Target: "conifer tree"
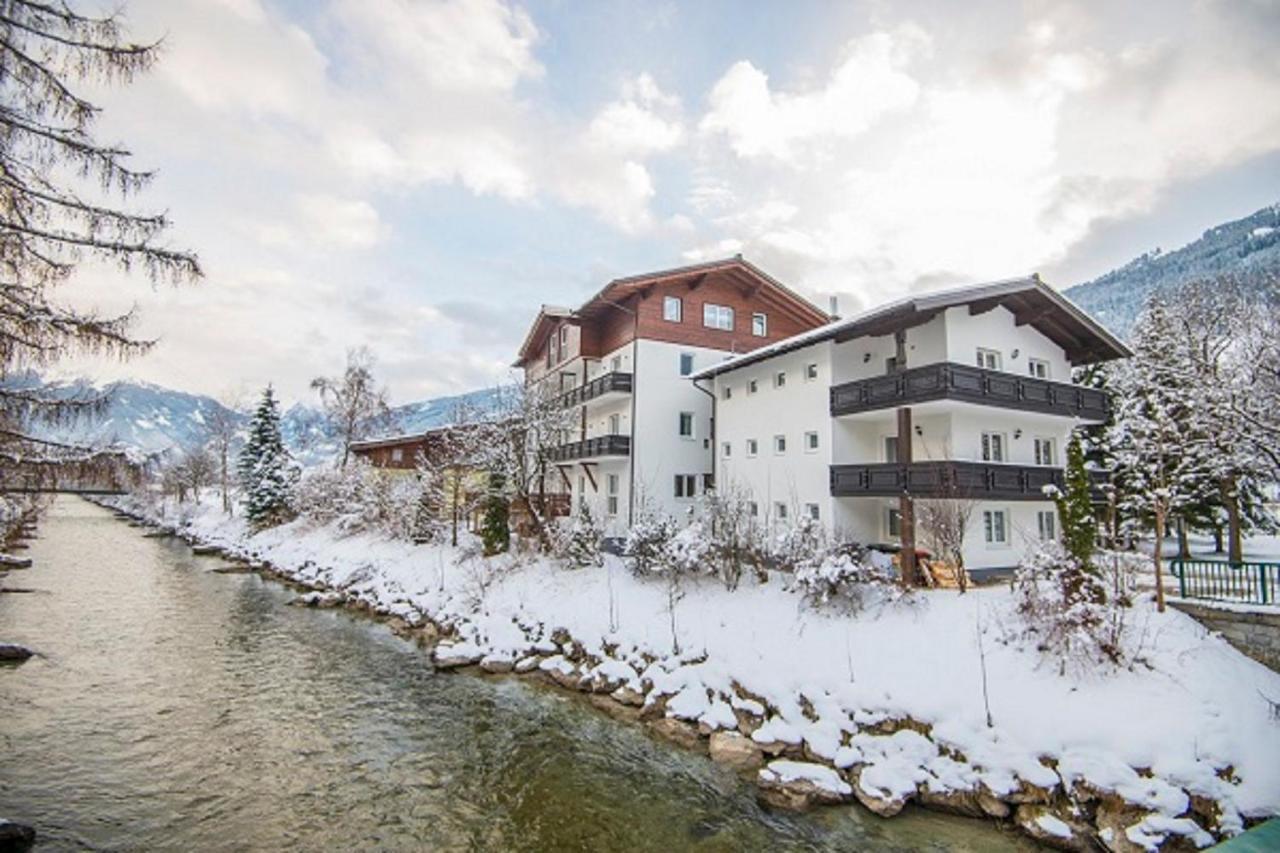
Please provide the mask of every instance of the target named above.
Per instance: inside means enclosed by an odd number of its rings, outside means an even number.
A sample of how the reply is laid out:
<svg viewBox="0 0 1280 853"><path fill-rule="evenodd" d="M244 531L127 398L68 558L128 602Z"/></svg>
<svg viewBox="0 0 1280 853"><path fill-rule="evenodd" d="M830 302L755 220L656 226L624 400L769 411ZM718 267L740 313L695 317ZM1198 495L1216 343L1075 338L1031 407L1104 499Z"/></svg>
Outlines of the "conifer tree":
<svg viewBox="0 0 1280 853"><path fill-rule="evenodd" d="M509 513L509 503L504 491L502 475L492 473L489 477L489 486L485 499L485 507L480 531L485 555L490 556L508 551L510 544Z"/></svg>
<svg viewBox="0 0 1280 853"><path fill-rule="evenodd" d="M250 423L248 438L238 460L238 472L243 493L242 498L246 517L252 526L261 528L280 523L288 516L292 490L298 478L297 469L283 443L281 434L279 409L272 388L268 385Z"/></svg>
<svg viewBox="0 0 1280 853"><path fill-rule="evenodd" d="M1080 434L1073 433L1066 449L1065 491L1058 491L1054 496L1060 522L1063 546L1085 571L1093 571L1092 561L1095 545L1097 526L1091 500L1091 480L1085 466L1085 453Z"/></svg>

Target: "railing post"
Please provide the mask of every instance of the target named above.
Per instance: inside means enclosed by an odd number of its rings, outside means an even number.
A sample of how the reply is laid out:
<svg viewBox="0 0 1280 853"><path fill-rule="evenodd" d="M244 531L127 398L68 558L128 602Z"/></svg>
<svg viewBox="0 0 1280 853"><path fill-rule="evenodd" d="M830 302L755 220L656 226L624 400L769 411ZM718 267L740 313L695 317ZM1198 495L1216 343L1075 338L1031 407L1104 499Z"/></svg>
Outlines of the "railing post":
<svg viewBox="0 0 1280 853"><path fill-rule="evenodd" d="M1268 597L1266 579L1266 563L1257 563L1260 594L1260 600L1262 604L1268 604Z"/></svg>
<svg viewBox="0 0 1280 853"><path fill-rule="evenodd" d="M1175 560L1171 562L1170 566L1177 576L1179 581L1179 594L1181 598L1187 598L1186 587L1186 575L1185 566L1181 560ZM1156 543L1158 548L1160 543Z"/></svg>

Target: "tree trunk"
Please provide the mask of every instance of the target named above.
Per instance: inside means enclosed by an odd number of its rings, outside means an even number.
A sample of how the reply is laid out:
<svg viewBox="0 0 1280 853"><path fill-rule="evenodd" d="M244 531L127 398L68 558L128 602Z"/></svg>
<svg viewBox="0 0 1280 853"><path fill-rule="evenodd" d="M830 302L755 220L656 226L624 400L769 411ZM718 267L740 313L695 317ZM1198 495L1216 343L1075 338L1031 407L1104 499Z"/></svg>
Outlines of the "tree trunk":
<svg viewBox="0 0 1280 853"><path fill-rule="evenodd" d="M1222 554L1225 550L1224 530L1221 523L1216 523L1213 525L1214 547L1214 554Z"/></svg>
<svg viewBox="0 0 1280 853"><path fill-rule="evenodd" d="M1185 517L1180 516L1177 520L1176 525L1176 529L1178 541L1178 549L1179 558L1184 559L1190 559L1191 555L1189 546L1188 525Z"/></svg>
<svg viewBox="0 0 1280 853"><path fill-rule="evenodd" d="M1163 557L1162 552L1165 533L1166 508L1158 502L1155 508L1155 538L1154 557L1157 609L1162 614L1165 610L1165 598L1163 584Z"/></svg>
<svg viewBox="0 0 1280 853"><path fill-rule="evenodd" d="M1242 526L1238 491L1234 476L1220 480L1220 489L1223 503L1227 510L1228 522L1228 561L1233 562L1243 562Z"/></svg>
<svg viewBox="0 0 1280 853"><path fill-rule="evenodd" d="M231 515L231 506L229 496L228 458L227 449L223 447L220 454L221 466L221 493L223 510L227 515Z"/></svg>

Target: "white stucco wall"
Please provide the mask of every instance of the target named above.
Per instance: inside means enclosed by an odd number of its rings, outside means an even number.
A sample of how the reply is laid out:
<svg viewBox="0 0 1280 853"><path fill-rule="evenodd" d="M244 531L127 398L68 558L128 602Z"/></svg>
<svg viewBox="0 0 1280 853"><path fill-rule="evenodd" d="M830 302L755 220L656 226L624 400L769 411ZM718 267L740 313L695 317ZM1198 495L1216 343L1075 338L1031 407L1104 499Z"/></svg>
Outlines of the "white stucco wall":
<svg viewBox="0 0 1280 853"><path fill-rule="evenodd" d="M1002 371L1022 375L1029 375L1028 360L1034 358L1047 361L1050 366L1050 380L1061 382L1071 382L1071 366L1062 349L1030 325L1017 326L1013 314L1002 306L978 315L970 315L967 306L948 308L944 314L947 328L946 349L948 360L967 365L976 365L978 348L990 349L1001 352Z"/></svg>

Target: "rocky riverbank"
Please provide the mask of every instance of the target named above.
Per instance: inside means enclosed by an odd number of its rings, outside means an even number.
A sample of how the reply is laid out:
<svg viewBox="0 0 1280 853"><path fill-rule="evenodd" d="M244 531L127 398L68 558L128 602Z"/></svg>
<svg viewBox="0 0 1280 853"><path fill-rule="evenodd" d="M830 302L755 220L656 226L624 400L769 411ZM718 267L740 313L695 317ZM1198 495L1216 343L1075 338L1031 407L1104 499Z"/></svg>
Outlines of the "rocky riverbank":
<svg viewBox="0 0 1280 853"><path fill-rule="evenodd" d="M438 563L439 585L431 594L405 586L404 579L381 574L377 562L335 552L327 566L286 538L251 537L187 522L170 524L117 502L114 507L133 522L151 524L299 589L299 605L350 608L374 615L430 650L437 669L522 674L580 694L612 716L647 726L655 735L700 752L755 779L761 801L778 808L799 809L856 801L881 816L893 816L911 802L927 808L1014 824L1040 843L1060 849L1121 851L1202 847L1242 829L1256 815L1238 807L1241 779L1235 764L1206 758L1208 774L1131 764L1099 747L1037 751L1010 745L1011 736L999 730L972 731L950 720L894 712L894 697L884 696L878 707L860 699L856 705L832 689L813 688L794 693L794 703L777 689L764 689L769 673L754 672L759 684L719 665L710 649L671 655L617 631L613 640L559 623L532 603L504 611L491 592L504 580L474 567L452 583L467 604L444 606L445 562ZM417 555L416 575L430 574L428 554ZM828 665L849 651L828 649ZM615 608L614 599L594 606Z"/></svg>

